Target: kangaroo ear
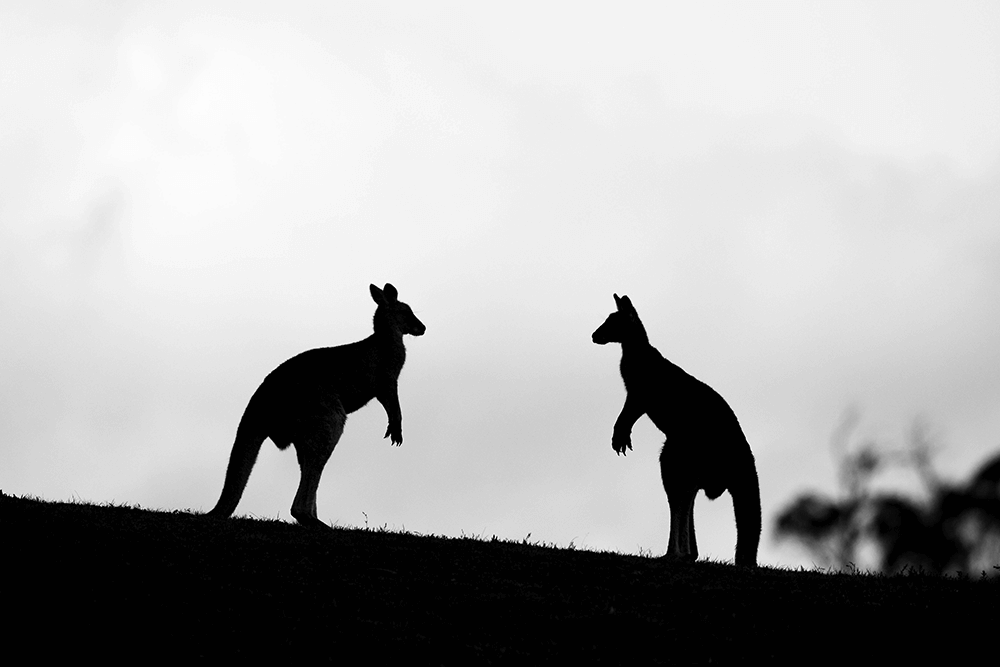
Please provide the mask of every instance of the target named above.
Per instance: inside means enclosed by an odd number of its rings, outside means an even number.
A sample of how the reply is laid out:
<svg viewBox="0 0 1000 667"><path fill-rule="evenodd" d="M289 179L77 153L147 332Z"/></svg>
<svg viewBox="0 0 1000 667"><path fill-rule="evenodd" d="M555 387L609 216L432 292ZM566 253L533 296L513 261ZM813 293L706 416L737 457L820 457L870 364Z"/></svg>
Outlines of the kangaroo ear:
<svg viewBox="0 0 1000 667"><path fill-rule="evenodd" d="M623 296L617 300L617 303L619 311L629 313L635 313L635 310L628 296Z"/></svg>
<svg viewBox="0 0 1000 667"><path fill-rule="evenodd" d="M383 289L383 292L386 298L387 302L392 302L397 301L398 295L397 291L395 287L389 283L386 283Z"/></svg>
<svg viewBox="0 0 1000 667"><path fill-rule="evenodd" d="M621 299L616 293L614 294L613 294L616 305L616 306L620 311L621 307Z"/></svg>
<svg viewBox="0 0 1000 667"><path fill-rule="evenodd" d="M370 284L370 292L373 299L376 304L381 305L385 304L385 297L382 290L380 290L375 284Z"/></svg>

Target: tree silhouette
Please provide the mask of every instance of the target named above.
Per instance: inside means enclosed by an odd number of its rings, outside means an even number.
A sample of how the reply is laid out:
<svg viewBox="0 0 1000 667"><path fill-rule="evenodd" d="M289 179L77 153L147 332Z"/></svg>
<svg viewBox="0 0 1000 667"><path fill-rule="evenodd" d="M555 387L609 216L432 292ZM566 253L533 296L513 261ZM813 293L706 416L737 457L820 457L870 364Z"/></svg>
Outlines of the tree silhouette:
<svg viewBox="0 0 1000 667"><path fill-rule="evenodd" d="M965 484L943 483L931 466L932 450L926 431L919 423L914 427L908 446L902 449L892 449L867 439L852 449L850 436L859 419L856 413L850 411L832 438L842 496L838 500L814 492L800 495L779 512L774 526L778 539L792 539L804 545L823 566L838 569L854 567L865 545L874 545L878 554L878 569L887 574L912 568L935 573L982 572L989 575L1000 575L1000 452L990 457ZM873 480L893 468L908 468L916 472L924 491L925 500L873 490Z"/></svg>

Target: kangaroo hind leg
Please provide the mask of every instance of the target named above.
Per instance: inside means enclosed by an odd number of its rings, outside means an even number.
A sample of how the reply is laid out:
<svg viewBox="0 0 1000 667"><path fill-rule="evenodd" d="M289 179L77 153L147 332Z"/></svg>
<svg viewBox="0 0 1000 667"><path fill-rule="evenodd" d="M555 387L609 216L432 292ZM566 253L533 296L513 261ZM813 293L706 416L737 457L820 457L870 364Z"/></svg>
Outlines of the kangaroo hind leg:
<svg viewBox="0 0 1000 667"><path fill-rule="evenodd" d="M669 559L688 560L692 561L697 560L698 554L694 526L694 501L699 488L697 482L692 479L692 462L686 454L682 443L669 443L661 450L660 459L661 478L670 509L670 535L665 557Z"/></svg>
<svg viewBox="0 0 1000 667"><path fill-rule="evenodd" d="M337 408L321 418L309 420L307 427L301 429L300 435L293 440L300 469L300 482L291 509L292 516L301 524L306 526L327 528L327 525L318 519L316 495L323 470L343 432L346 419L346 414L338 402Z"/></svg>
<svg viewBox="0 0 1000 667"><path fill-rule="evenodd" d="M670 535L667 550L665 556L670 559L697 561L698 554L694 529L693 513L695 496L698 490L685 485L667 489L667 496L670 509Z"/></svg>

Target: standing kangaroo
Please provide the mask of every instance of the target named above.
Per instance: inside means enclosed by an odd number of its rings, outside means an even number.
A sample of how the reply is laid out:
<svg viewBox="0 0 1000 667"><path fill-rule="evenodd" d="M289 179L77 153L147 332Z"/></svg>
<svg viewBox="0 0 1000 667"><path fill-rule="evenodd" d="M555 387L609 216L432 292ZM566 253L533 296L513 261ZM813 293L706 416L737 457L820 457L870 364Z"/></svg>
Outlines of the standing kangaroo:
<svg viewBox="0 0 1000 667"><path fill-rule="evenodd" d="M402 443L401 414L396 383L405 359L404 334L419 336L425 332L425 326L415 316L409 306L397 299L397 290L389 283L383 289L370 285L370 293L377 306L373 319L374 333L363 340L340 346L308 350L287 360L271 372L252 395L239 424L220 499L208 515L221 518L230 516L239 502L264 439L269 438L282 450L294 444L301 472L300 482L291 509L292 516L302 525L327 527L317 517L316 495L323 469L343 432L347 415L363 407L374 397L382 404L389 418L385 435L397 446Z"/></svg>
<svg viewBox="0 0 1000 667"><path fill-rule="evenodd" d="M614 426L612 446L618 455L631 448L631 428L644 413L666 435L666 442L660 454L661 476L670 509L670 535L666 554L668 558L696 560L698 555L693 514L695 496L700 489L713 501L728 489L733 499L737 536L735 559L737 565L755 567L761 529L759 484L752 452L733 410L717 392L663 357L649 342L646 332L629 298L614 294L617 308L592 335L593 343L619 342L622 346L621 373L627 392L625 404Z"/></svg>

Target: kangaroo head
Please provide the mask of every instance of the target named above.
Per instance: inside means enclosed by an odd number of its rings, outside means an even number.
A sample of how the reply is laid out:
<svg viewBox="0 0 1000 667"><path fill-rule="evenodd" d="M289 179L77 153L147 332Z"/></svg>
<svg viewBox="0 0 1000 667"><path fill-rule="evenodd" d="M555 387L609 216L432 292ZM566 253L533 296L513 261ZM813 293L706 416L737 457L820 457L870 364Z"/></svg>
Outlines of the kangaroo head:
<svg viewBox="0 0 1000 667"><path fill-rule="evenodd" d="M409 305L398 300L398 294L396 288L387 282L382 290L371 283L370 290L373 299L378 306L374 316L374 326L376 333L383 332L391 332L396 334L400 337L405 334L417 336L423 335L425 331L425 325L417 319Z"/></svg>
<svg viewBox="0 0 1000 667"><path fill-rule="evenodd" d="M594 343L603 345L612 342L624 342L634 335L637 331L641 331L642 327L635 309L627 296L620 297L614 294L617 310L611 313L604 322L591 336Z"/></svg>

